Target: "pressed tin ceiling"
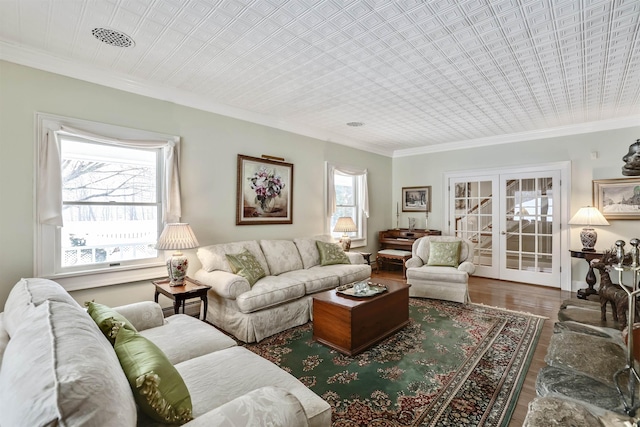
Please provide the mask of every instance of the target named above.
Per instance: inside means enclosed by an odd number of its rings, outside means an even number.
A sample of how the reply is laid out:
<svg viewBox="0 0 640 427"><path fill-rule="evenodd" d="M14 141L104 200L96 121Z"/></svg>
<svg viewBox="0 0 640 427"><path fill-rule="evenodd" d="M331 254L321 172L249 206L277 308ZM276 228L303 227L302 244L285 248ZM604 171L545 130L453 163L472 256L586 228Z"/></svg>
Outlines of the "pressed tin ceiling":
<svg viewBox="0 0 640 427"><path fill-rule="evenodd" d="M351 0L38 0L0 0L0 58L18 63L351 146L386 155L393 156L540 137L640 124L640 0L474 0L396 1ZM104 44L91 34L96 29L118 30L134 40L130 48Z"/></svg>

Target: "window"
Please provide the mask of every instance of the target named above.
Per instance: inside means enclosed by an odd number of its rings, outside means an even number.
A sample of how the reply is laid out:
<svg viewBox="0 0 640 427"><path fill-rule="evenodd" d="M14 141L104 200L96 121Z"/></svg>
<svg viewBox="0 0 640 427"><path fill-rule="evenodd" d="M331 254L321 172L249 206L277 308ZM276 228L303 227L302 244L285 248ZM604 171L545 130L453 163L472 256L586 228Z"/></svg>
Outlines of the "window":
<svg viewBox="0 0 640 427"><path fill-rule="evenodd" d="M352 247L365 246L367 233L366 224L366 219L368 215L367 176L367 171L347 167L328 164L327 169L328 201L327 199L329 232L335 239L339 239L343 233L333 231L339 217L351 217L354 221L359 231L347 233L352 241Z"/></svg>
<svg viewBox="0 0 640 427"><path fill-rule="evenodd" d="M71 284L78 276L95 275L90 281L82 279L84 285L70 286L74 289L152 278L166 275L163 253L155 250L155 244L165 222L178 222L180 210L178 164L178 138L130 129L64 118L53 120L45 115L38 115L39 134L41 138L38 144L36 202L37 206L36 275L58 280L68 278Z"/></svg>
<svg viewBox="0 0 640 427"><path fill-rule="evenodd" d="M152 150L104 145L86 140L62 135L59 139L61 153L62 179L63 227L59 228L60 244L56 249L60 251L60 263L56 267L56 272L67 272L85 269L90 266L96 267L101 264L108 266L123 265L130 261L156 260L158 253L154 248L161 226L161 185L158 180L158 164L161 160L161 149Z"/></svg>

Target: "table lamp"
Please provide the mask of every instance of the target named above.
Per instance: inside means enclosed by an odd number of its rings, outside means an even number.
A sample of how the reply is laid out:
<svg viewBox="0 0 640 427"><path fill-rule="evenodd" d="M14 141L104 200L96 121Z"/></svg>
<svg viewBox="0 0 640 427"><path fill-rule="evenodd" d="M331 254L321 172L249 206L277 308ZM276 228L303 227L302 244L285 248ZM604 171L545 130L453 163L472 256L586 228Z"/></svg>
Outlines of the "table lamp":
<svg viewBox="0 0 640 427"><path fill-rule="evenodd" d="M351 238L346 234L349 232L353 232L357 231L357 227L352 218L350 217L339 217L335 226L333 230L335 232L342 232L343 234L340 240L343 250L346 252L350 250L351 242Z"/></svg>
<svg viewBox="0 0 640 427"><path fill-rule="evenodd" d="M156 249L161 250L174 250L173 255L166 262L170 282L170 286L180 286L184 285L184 279L187 273L188 263L188 258L180 250L196 248L199 244L196 237L188 223L168 223L165 227L158 240L156 245Z"/></svg>
<svg viewBox="0 0 640 427"><path fill-rule="evenodd" d="M570 225L585 225L580 234L580 238L583 246L582 252L595 252L595 246L597 239L597 234L592 225L604 226L609 224L602 214L594 207L588 206L580 208L578 212L573 216L569 222Z"/></svg>

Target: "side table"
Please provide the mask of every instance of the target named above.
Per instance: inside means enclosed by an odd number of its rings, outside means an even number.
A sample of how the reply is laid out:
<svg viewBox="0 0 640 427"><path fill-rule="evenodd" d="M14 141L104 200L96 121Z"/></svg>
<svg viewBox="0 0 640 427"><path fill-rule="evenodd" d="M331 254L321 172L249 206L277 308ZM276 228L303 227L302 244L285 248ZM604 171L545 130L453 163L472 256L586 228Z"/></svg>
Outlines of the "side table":
<svg viewBox="0 0 640 427"><path fill-rule="evenodd" d="M170 286L170 282L168 279L156 281L152 281L155 287L154 301L158 303L159 294L162 294L174 301L174 313L178 315L181 305L183 314L185 311L185 302L187 299L200 298L203 306L203 319L205 321L208 307L207 292L211 287L186 276L184 286Z"/></svg>
<svg viewBox="0 0 640 427"><path fill-rule="evenodd" d="M588 295L598 295L598 292L594 288L595 283L596 285L597 279L595 273L591 265L591 261L598 258L602 257L603 253L594 251L570 250L571 257L585 259L589 266L587 274L585 280L588 285L588 288L580 289L577 292L577 297L581 299L588 299Z"/></svg>

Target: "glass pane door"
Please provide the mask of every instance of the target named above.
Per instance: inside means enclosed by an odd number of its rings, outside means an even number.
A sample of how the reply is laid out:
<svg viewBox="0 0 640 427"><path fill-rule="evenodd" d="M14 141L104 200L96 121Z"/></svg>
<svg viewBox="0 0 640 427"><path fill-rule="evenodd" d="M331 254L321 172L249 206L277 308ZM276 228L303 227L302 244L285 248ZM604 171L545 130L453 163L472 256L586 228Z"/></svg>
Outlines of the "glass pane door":
<svg viewBox="0 0 640 427"><path fill-rule="evenodd" d="M501 279L547 285L558 286L556 272L559 273L559 262L553 257L554 249L559 250L559 242L554 241L554 221L558 216L554 209L554 189L559 181L559 174L545 172L540 176L530 174L515 176L501 176L502 203L501 216L501 245L504 249L501 253Z"/></svg>
<svg viewBox="0 0 640 427"><path fill-rule="evenodd" d="M498 213L498 200L494 199L498 183L497 177L488 177L484 176L475 178L466 176L463 180L455 180L451 182L450 193L451 206L449 211L453 213L453 230L455 235L469 240L474 243L474 255L473 260L478 274L484 277L498 277L499 272L498 268L499 262L495 245L495 232L494 225L499 218Z"/></svg>

